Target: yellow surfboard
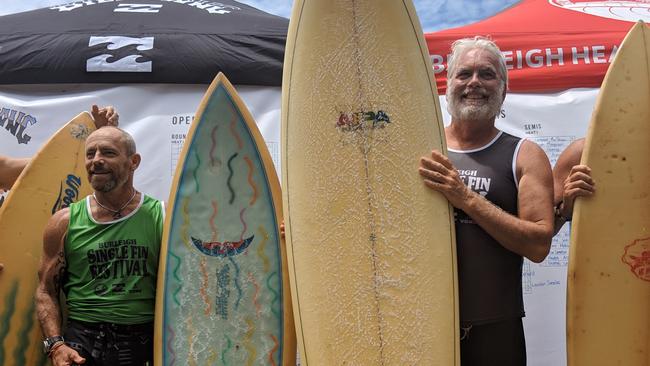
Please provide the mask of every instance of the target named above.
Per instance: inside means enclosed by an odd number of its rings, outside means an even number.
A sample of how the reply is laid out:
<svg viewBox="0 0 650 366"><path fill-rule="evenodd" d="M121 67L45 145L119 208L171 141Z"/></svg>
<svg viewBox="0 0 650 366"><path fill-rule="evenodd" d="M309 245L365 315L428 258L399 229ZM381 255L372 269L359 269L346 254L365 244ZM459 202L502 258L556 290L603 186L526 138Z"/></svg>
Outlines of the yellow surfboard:
<svg viewBox="0 0 650 366"><path fill-rule="evenodd" d="M598 97L588 132L581 163L591 167L596 184L596 192L590 199L577 199L572 226L568 280L567 317L567 344L568 366L607 366L616 365L633 366L650 365L650 69L650 29L640 21L628 33L606 75Z"/></svg>
<svg viewBox="0 0 650 366"><path fill-rule="evenodd" d="M294 311L302 365L458 365L458 327L454 229L451 210L445 198L425 187L417 171L420 157L428 154L434 148L445 151L443 126L430 63L416 13L410 1L379 0L296 0L291 18L284 63L282 110L282 150L283 200Z"/></svg>
<svg viewBox="0 0 650 366"><path fill-rule="evenodd" d="M91 193L92 189L86 178L85 164L85 139L95 128L92 118L89 113L82 113L69 122L52 136L33 158L16 181L0 211L0 262L4 263L4 269L0 274L0 366L46 365L47 359L43 352L41 331L35 314L34 295L37 284L37 272L42 250L43 229L52 214Z"/></svg>

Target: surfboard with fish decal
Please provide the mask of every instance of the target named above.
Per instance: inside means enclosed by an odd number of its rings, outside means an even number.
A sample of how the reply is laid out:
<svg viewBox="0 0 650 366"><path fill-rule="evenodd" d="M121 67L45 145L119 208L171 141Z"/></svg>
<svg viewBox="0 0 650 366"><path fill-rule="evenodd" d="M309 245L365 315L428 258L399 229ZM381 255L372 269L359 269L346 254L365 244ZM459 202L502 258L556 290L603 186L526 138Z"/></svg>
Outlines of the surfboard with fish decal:
<svg viewBox="0 0 650 366"><path fill-rule="evenodd" d="M185 140L172 185L164 230L158 279L155 337L155 365L295 365L295 339L284 248L280 237L281 197L279 182L267 147L252 117L226 77L219 73L206 92Z"/></svg>

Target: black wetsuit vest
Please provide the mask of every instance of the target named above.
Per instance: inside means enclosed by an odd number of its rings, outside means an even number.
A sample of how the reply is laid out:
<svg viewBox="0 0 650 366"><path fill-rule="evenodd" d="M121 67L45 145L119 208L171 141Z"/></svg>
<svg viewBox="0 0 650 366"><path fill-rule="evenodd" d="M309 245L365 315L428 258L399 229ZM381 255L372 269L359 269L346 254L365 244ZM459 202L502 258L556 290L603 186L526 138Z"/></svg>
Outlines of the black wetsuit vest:
<svg viewBox="0 0 650 366"><path fill-rule="evenodd" d="M455 209L455 216L457 247L460 315L461 326L485 324L524 316L522 285L522 256L508 250L501 245L461 210ZM465 184L505 211L516 216L518 212L517 204L518 194L517 180L515 176L515 162L521 139L500 131L494 140L482 148L468 151L449 150L449 157L460 174Z"/></svg>

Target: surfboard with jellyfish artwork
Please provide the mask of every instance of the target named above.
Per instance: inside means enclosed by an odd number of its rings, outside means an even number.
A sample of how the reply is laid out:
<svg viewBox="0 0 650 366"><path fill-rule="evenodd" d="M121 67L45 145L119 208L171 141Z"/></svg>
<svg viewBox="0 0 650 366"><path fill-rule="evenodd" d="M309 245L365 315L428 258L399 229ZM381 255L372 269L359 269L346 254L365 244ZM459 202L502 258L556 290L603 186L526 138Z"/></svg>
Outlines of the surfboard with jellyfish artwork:
<svg viewBox="0 0 650 366"><path fill-rule="evenodd" d="M270 155L252 117L226 77L220 72L207 90L188 133L173 179L163 236L156 305L155 350L154 365L295 365L295 335L289 297L284 248L280 235L281 199L279 183Z"/></svg>

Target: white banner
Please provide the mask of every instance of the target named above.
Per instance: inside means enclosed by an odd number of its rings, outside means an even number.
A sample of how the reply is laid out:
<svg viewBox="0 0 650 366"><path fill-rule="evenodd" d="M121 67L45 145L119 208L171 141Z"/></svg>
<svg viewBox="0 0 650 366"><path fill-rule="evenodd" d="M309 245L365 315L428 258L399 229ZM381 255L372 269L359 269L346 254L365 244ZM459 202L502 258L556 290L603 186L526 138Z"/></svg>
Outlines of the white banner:
<svg viewBox="0 0 650 366"><path fill-rule="evenodd" d="M0 154L16 157L29 157L59 128L82 111L89 111L92 104L115 106L120 116L120 126L132 134L136 142L138 151L142 156L142 162L135 176L135 187L156 198L167 200L177 159L187 132L207 85L187 85L149 84L122 86L100 85L46 85L0 86ZM263 87L237 86L237 90L255 119L266 141L279 173L280 109L281 90L277 87ZM6 126L16 123L21 123L21 119L26 126L21 136L30 136L30 140L23 144ZM31 123L26 122L24 116L30 116Z"/></svg>
<svg viewBox="0 0 650 366"><path fill-rule="evenodd" d="M33 155L44 141L66 122L83 110L89 110L92 104L115 106L120 114L120 126L133 135L143 159L135 177L135 186L158 199L167 200L176 161L189 126L207 85L183 85L151 84L126 86L100 85L44 85L0 86L0 154L16 157L27 157ZM565 319L566 273L568 258L568 229L566 226L554 239L550 255L541 265L524 261L523 289L527 315L524 321L528 354L528 364L532 366L566 365L565 344ZM573 89L553 94L508 94L496 125L508 133L534 140L545 150L553 165L562 150L573 140L585 136L598 89ZM280 88L239 86L238 91L256 120L273 158L278 174L280 170ZM447 111L444 95L441 99L443 112ZM444 120L448 124L449 116L445 112Z"/></svg>

